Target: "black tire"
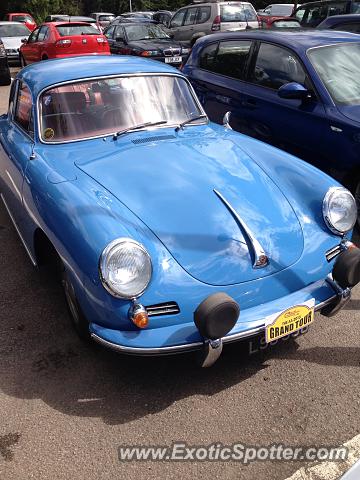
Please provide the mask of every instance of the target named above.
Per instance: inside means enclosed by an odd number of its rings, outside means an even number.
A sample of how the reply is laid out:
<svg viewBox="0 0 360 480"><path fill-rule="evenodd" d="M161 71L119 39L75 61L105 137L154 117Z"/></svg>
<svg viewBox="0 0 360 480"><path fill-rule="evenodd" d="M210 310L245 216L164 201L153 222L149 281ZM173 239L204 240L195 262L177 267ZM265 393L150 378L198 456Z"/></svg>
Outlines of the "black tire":
<svg viewBox="0 0 360 480"><path fill-rule="evenodd" d="M0 86L7 86L11 84L11 77L9 69L7 72L6 72L1 76L0 77Z"/></svg>
<svg viewBox="0 0 360 480"><path fill-rule="evenodd" d="M80 338L88 342L92 341L89 329L89 324L86 318L83 314L80 307L76 297L74 288L70 280L67 272L64 266L61 264L61 281L67 305L69 311L73 326Z"/></svg>
<svg viewBox="0 0 360 480"><path fill-rule="evenodd" d="M48 57L45 55L44 55L41 60L43 61L48 60Z"/></svg>
<svg viewBox="0 0 360 480"><path fill-rule="evenodd" d="M21 53L20 55L20 67L23 68L27 65L25 59Z"/></svg>

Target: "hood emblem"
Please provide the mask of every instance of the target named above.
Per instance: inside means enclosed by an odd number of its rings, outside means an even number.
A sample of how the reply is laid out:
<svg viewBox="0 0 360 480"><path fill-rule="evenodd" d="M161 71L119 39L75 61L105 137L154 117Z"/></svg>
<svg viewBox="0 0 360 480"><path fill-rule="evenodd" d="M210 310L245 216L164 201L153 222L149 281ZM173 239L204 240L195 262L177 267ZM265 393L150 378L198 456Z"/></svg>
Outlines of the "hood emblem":
<svg viewBox="0 0 360 480"><path fill-rule="evenodd" d="M227 200L223 196L223 195L214 188L214 192L226 207L232 215L235 220L238 224L243 234L249 249L252 253L253 267L254 269L266 267L269 263L269 259L261 245L254 235L250 229Z"/></svg>

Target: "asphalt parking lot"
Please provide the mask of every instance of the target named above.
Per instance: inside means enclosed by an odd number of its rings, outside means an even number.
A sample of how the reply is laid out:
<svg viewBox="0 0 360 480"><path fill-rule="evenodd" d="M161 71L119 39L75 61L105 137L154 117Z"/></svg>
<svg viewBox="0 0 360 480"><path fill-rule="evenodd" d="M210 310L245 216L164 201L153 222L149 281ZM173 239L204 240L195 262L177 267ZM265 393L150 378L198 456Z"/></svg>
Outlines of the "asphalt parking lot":
<svg viewBox="0 0 360 480"><path fill-rule="evenodd" d="M30 478L45 479L189 478L207 477L232 479L283 480L308 463L301 462L254 462L247 466L233 461L175 462L119 462L118 447L124 445L153 445L168 446L177 441L193 446L217 443L265 446L279 443L291 446L341 445L360 433L360 288L354 289L352 302L337 317L329 319L318 315L308 334L249 357L246 344L227 346L219 361L210 369L202 370L196 367L194 355L149 359L121 356L105 350L83 344L72 331L61 290L53 279L38 273L32 266L2 205L0 209L0 316L1 322L0 337L0 478L21 480ZM6 112L9 87L0 87L0 113Z"/></svg>

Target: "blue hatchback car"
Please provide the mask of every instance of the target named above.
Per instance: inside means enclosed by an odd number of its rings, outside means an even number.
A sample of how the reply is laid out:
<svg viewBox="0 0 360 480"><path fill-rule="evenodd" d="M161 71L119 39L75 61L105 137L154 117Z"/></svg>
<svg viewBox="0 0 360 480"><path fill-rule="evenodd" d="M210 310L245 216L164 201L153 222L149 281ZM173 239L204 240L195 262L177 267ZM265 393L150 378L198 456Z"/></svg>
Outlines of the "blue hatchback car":
<svg viewBox="0 0 360 480"><path fill-rule="evenodd" d="M353 192L360 208L360 45L359 35L334 31L263 31L210 35L199 40L195 45L183 71L189 78L211 120L221 124L225 112L231 112L230 124L235 129L293 153L308 161L337 179Z"/></svg>
<svg viewBox="0 0 360 480"><path fill-rule="evenodd" d="M264 334L267 344L285 336L295 335L314 320L314 310L320 310L326 315L334 315L350 298L351 288L360 280L360 252L348 239L356 219L356 205L351 193L321 171L275 148L233 131L226 126L210 123L185 76L177 70L160 63L124 56L87 58L79 57L37 63L21 70L12 86L8 113L0 117L0 179L1 197L34 265L53 264L58 271L75 328L84 337L126 353L145 354L167 354L204 348L203 365L210 365L219 355L224 343Z"/></svg>

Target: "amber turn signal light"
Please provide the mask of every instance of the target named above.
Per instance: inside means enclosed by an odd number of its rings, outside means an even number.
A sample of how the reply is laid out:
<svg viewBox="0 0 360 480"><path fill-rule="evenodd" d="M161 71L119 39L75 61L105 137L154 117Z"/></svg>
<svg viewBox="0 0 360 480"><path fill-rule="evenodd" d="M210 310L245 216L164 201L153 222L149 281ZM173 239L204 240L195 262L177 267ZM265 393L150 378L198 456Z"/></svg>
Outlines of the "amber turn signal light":
<svg viewBox="0 0 360 480"><path fill-rule="evenodd" d="M148 314L146 310L142 305L138 304L134 304L130 309L129 312L129 316L133 323L139 328L143 329L147 327L149 323L149 321Z"/></svg>

